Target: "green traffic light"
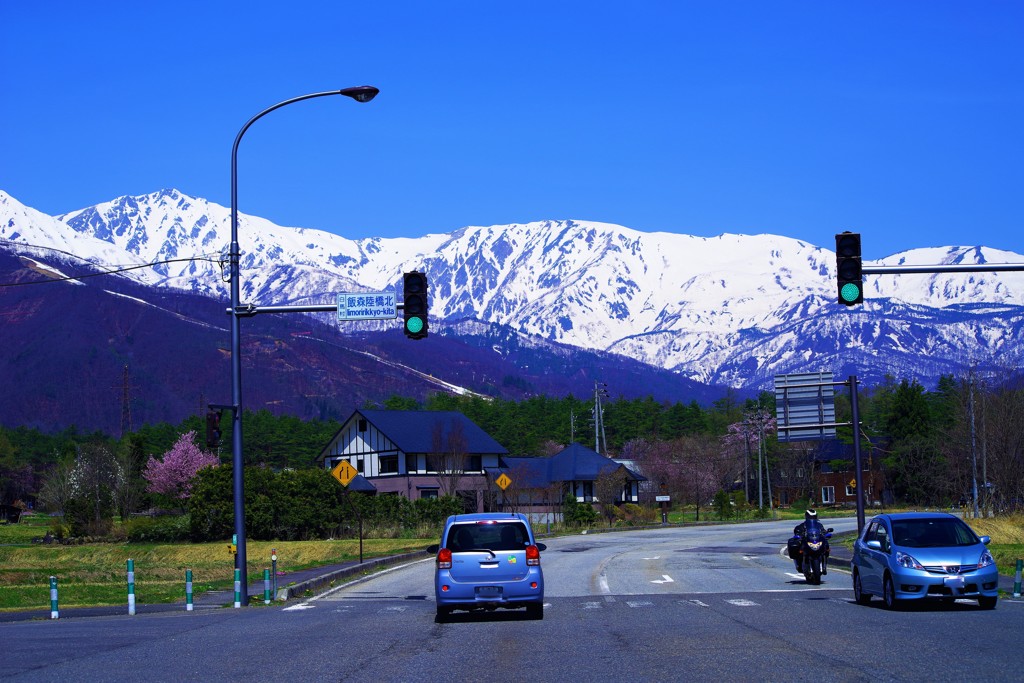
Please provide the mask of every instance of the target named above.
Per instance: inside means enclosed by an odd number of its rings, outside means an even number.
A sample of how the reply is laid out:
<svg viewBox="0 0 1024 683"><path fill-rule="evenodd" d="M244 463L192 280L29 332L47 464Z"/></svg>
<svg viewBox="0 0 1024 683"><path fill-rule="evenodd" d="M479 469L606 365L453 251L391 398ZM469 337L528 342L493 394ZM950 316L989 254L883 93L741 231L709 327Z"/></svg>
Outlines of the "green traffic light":
<svg viewBox="0 0 1024 683"><path fill-rule="evenodd" d="M860 297L860 289L855 283L847 283L840 289L840 295L845 302L856 302Z"/></svg>
<svg viewBox="0 0 1024 683"><path fill-rule="evenodd" d="M417 334L421 332L424 326L423 319L419 317L410 317L406 322L406 327L407 331L413 334Z"/></svg>

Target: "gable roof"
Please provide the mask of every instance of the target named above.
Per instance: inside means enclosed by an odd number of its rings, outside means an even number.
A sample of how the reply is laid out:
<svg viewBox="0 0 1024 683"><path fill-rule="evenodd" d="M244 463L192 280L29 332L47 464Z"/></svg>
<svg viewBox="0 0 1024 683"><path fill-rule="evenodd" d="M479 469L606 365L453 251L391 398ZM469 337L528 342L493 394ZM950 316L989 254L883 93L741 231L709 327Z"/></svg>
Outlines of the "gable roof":
<svg viewBox="0 0 1024 683"><path fill-rule="evenodd" d="M577 481L594 481L601 475L623 469L629 479L643 482L646 478L621 464L596 452L578 443L573 443L555 455L548 457L502 457L505 469L522 488L542 488L556 482Z"/></svg>
<svg viewBox="0 0 1024 683"><path fill-rule="evenodd" d="M436 426L441 425L442 437L446 445L449 435L460 430L465 443L466 454L489 454L506 455L508 451L477 425L460 412L452 411L356 410L346 424L358 415L364 418L405 453L430 453L435 451L434 436Z"/></svg>

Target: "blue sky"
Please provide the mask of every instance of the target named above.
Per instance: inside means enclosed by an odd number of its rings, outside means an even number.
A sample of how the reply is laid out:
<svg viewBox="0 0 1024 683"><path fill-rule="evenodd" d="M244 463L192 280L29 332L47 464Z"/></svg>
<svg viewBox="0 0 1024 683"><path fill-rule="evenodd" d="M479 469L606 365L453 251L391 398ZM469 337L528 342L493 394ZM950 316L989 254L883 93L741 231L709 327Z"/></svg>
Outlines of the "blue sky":
<svg viewBox="0 0 1024 683"><path fill-rule="evenodd" d="M415 236L465 227L550 219L597 220L645 230L712 236L723 233L780 233L833 249L836 231L860 231L868 259L923 246L979 244L1021 252L1024 223L1024 2L514 2L217 2L2 2L0 8L0 189L50 215L168 187L230 205L230 150L236 134L247 119L274 103L303 94L370 83L382 93L368 105L330 96L290 105L261 119L245 135L239 151L239 209L283 225L322 228L350 238Z"/></svg>

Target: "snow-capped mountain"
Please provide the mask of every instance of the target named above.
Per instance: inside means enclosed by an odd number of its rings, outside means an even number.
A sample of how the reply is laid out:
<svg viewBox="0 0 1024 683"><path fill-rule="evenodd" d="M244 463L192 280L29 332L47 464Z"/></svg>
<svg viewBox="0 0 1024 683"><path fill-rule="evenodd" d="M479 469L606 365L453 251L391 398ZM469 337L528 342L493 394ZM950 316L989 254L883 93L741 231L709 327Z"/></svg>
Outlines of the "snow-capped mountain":
<svg viewBox="0 0 1024 683"><path fill-rule="evenodd" d="M598 222L554 221L485 227L475 226L418 238L350 240L315 229L281 227L258 217L239 215L242 302L261 305L333 301L336 292L396 289L404 271L422 267L429 274L432 332L474 334L464 323L500 324L530 338L624 355L699 381L751 388L768 388L774 374L821 370L873 379L889 374L932 382L939 375L980 363L1017 365L1024 324L1024 273L990 273L866 276L866 304L848 309L835 303L835 255L830 250L778 235L725 235L709 238L667 233L647 233ZM57 248L111 269L157 263L124 273L144 283L228 299L223 257L230 239L230 209L170 189L145 196L125 197L60 216L44 216L0 192L0 239ZM916 249L864 265L980 263L1023 263L1024 255L977 246Z"/></svg>

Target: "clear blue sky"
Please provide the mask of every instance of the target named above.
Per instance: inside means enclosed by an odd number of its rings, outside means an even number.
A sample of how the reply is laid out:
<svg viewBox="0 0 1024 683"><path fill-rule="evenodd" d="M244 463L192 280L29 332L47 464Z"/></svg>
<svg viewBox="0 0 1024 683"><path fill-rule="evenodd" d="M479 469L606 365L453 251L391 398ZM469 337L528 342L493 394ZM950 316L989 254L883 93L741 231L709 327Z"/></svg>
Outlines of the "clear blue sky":
<svg viewBox="0 0 1024 683"><path fill-rule="evenodd" d="M531 2L424 2L182 1L171 3L0 0L0 188L29 206L54 215L112 199L171 187L228 206L230 202L230 149L238 130L252 115L277 102L303 94L363 84L377 85L382 93L368 105L332 96L290 105L258 121L244 137L239 154L239 209L284 225L322 228L350 238L416 236L463 227L551 219L597 220L645 230L712 236L725 232L783 234L833 249L833 233L848 229L863 232L865 257L876 258L913 247L960 244L1024 250L1024 2L726 2Z"/></svg>

